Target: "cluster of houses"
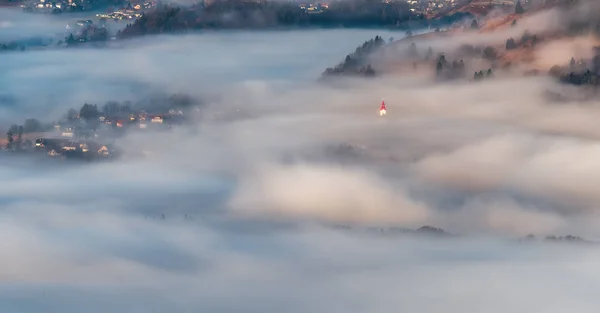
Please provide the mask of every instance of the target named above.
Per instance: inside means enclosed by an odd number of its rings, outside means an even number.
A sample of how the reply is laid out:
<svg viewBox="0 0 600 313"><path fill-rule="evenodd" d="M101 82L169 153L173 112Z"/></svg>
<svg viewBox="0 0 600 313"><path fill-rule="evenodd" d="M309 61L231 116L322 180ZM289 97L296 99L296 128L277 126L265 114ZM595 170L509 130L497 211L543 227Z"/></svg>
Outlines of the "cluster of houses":
<svg viewBox="0 0 600 313"><path fill-rule="evenodd" d="M171 110L165 114L149 114L143 111L138 113L128 113L115 114L110 116L100 115L96 118L91 119L83 117L79 113L53 125L55 132L61 136L69 138L88 137L99 138L97 137L113 138L118 137L122 134L124 130L159 130L168 129L175 125L180 125L184 123L185 119L182 110Z"/></svg>
<svg viewBox="0 0 600 313"><path fill-rule="evenodd" d="M204 101L180 94L169 95L155 94L134 103L128 101L122 102L110 101L99 107L94 104L84 104L79 110L71 109L57 122L46 123L33 119L26 119L22 125L12 125L6 133L6 139L0 138L0 144L7 151L43 155L53 158L69 159L100 160L112 159L123 155L122 151L116 148L115 142L128 133L137 132L156 132L167 131L175 126L187 124L199 113ZM127 148L127 156L141 156L151 153L153 149L140 147L140 151L133 151Z"/></svg>
<svg viewBox="0 0 600 313"><path fill-rule="evenodd" d="M299 6L304 12L309 13L321 13L328 9L329 5L326 3L300 3Z"/></svg>
<svg viewBox="0 0 600 313"><path fill-rule="evenodd" d="M97 14L95 15L101 19L123 20L133 19L138 18L142 16L142 13L139 13L132 10L128 10L124 9L125 10L119 10L109 13L105 13Z"/></svg>
<svg viewBox="0 0 600 313"><path fill-rule="evenodd" d="M138 18L142 16L142 11L145 9L150 9L157 6L157 1L149 1L143 2L133 4L129 2L126 7L109 13L100 13L95 15L101 19L124 20L128 20Z"/></svg>
<svg viewBox="0 0 600 313"><path fill-rule="evenodd" d="M115 140L122 136L127 131L138 131L142 132L152 130L158 131L171 129L173 125L179 125L185 123L185 116L181 110L173 109L168 110L168 113L160 114L141 111L136 113L116 112L109 114L103 114L97 111L87 111L91 108L95 110L96 106L86 105L78 112L72 110L66 118L49 126L43 133L35 133L36 137L26 138L28 134L14 136L9 130L9 142L6 146L7 150L20 152L43 153L49 157L63 159L98 160L106 160L118 157L122 154L114 145Z"/></svg>
<svg viewBox="0 0 600 313"><path fill-rule="evenodd" d="M84 11L93 10L97 5L101 1L95 0L31 0L23 3L21 7L25 12L38 13L48 13L57 14L65 12Z"/></svg>
<svg viewBox="0 0 600 313"><path fill-rule="evenodd" d="M117 157L119 153L115 148L107 144L101 144L92 140L74 140L58 136L45 136L35 140L33 150L37 152L43 152L48 156L54 158L59 158L64 159L68 158L72 159L93 160L104 160Z"/></svg>
<svg viewBox="0 0 600 313"><path fill-rule="evenodd" d="M406 0L412 12L419 13L435 14L439 13L443 10L451 9L464 2L459 0Z"/></svg>

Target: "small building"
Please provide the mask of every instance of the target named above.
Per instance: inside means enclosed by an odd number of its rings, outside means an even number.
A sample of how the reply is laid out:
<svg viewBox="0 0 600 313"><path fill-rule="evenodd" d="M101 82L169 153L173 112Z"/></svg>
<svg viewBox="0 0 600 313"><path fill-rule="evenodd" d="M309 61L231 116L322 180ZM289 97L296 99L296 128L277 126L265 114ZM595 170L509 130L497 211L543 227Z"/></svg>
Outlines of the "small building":
<svg viewBox="0 0 600 313"><path fill-rule="evenodd" d="M384 101L382 99L382 101L379 112L380 116L385 116L387 113L387 109Z"/></svg>
<svg viewBox="0 0 600 313"><path fill-rule="evenodd" d="M110 152L106 145L102 145L100 149L97 150L98 155L102 156L107 157L110 155Z"/></svg>
<svg viewBox="0 0 600 313"><path fill-rule="evenodd" d="M75 142L69 142L65 144L61 147L62 152L63 151L76 151L80 145Z"/></svg>
<svg viewBox="0 0 600 313"><path fill-rule="evenodd" d="M164 121L163 117L161 116L154 116L153 118L152 116L151 123L158 123L162 124Z"/></svg>
<svg viewBox="0 0 600 313"><path fill-rule="evenodd" d="M60 153L59 154L56 150L52 149L50 150L49 150L47 154L48 154L49 157L57 157L61 156Z"/></svg>
<svg viewBox="0 0 600 313"><path fill-rule="evenodd" d="M68 128L64 128L61 133L61 136L65 137L69 137L70 138L74 136L74 131L72 127L66 127Z"/></svg>

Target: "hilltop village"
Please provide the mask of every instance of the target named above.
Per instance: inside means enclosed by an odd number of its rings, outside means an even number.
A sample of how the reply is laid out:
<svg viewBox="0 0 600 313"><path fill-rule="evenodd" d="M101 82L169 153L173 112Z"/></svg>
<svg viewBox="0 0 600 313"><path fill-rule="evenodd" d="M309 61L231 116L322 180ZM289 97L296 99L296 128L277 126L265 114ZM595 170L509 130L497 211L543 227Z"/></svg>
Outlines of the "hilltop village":
<svg viewBox="0 0 600 313"><path fill-rule="evenodd" d="M70 109L62 119L51 123L45 123L35 119L26 119L22 125L11 125L6 134L6 139L1 140L3 152L21 155L38 155L65 160L72 159L91 161L111 160L123 156L122 152L117 146L118 140L130 132L166 131L175 126L186 124L197 109L196 102L189 97L177 95L167 99L165 105L161 105L162 100L135 104L128 103L108 102L99 109L97 105L85 104L78 110ZM140 151L134 155L143 156L146 151Z"/></svg>

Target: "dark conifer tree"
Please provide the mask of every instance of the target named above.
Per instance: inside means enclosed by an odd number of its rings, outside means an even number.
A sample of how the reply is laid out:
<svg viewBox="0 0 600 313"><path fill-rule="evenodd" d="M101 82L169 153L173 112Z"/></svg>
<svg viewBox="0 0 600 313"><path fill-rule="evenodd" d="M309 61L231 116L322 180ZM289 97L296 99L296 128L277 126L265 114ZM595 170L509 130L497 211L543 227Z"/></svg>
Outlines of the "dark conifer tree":
<svg viewBox="0 0 600 313"><path fill-rule="evenodd" d="M439 60L436 66L436 75L440 77L443 72L444 66L441 60Z"/></svg>
<svg viewBox="0 0 600 313"><path fill-rule="evenodd" d="M517 14L521 14L525 13L525 9L524 9L520 0L517 0L517 2L515 8L515 13Z"/></svg>
<svg viewBox="0 0 600 313"><path fill-rule="evenodd" d="M517 45L514 39L513 38L509 38L506 43L506 50L512 50L517 48Z"/></svg>
<svg viewBox="0 0 600 313"><path fill-rule="evenodd" d="M427 51L427 53L425 58L426 60L430 60L433 56L433 50L430 46Z"/></svg>
<svg viewBox="0 0 600 313"><path fill-rule="evenodd" d="M12 149L13 143L13 134L12 130L10 130L6 133L7 137L7 144L6 148L8 149Z"/></svg>

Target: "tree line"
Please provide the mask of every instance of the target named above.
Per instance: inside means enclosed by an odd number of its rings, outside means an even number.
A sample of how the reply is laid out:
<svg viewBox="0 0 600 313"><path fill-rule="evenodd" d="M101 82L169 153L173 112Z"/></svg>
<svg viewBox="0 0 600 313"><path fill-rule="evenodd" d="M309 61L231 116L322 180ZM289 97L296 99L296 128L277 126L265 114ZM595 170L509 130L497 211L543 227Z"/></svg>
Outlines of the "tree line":
<svg viewBox="0 0 600 313"><path fill-rule="evenodd" d="M520 48L532 48L536 46L539 42L537 35L533 34L530 34L527 30L518 41L513 38L511 38L507 39L505 46L506 51L513 50Z"/></svg>
<svg viewBox="0 0 600 313"><path fill-rule="evenodd" d="M436 76L439 80L440 78L447 79L463 78L466 76L466 72L464 60L449 62L444 54L441 54L438 58L436 65Z"/></svg>
<svg viewBox="0 0 600 313"><path fill-rule="evenodd" d="M377 0L332 1L328 8L320 13L309 13L299 7L297 3L275 1L257 2L230 0L221 0L204 7L199 4L184 8L165 5L159 6L155 11L147 13L120 31L117 36L123 38L141 35L175 32L183 32L196 29L222 29L288 27L377 27L394 26L399 27L409 20L425 20L424 16L412 13L407 3L403 1L396 1L388 3Z"/></svg>
<svg viewBox="0 0 600 313"><path fill-rule="evenodd" d="M94 104L84 103L80 109L71 108L63 115L62 120L74 125L78 134L84 137L92 130L96 129L100 124L99 117L103 116L110 119L126 119L132 114L138 113L143 111L149 114L163 114L174 108L184 110L203 104L202 100L197 99L185 94L174 94L172 95L153 95L147 98L134 103L129 101L122 102L110 101L101 106ZM6 133L7 143L6 148L16 150L24 143L22 140L23 135L30 133L46 132L53 129L54 123L46 122L42 122L35 118L29 118L24 121L22 125L15 124L11 125ZM84 125L78 122L84 122Z"/></svg>
<svg viewBox="0 0 600 313"><path fill-rule="evenodd" d="M385 45L385 41L380 36L376 36L375 38L365 42L352 53L346 56L345 60L332 68L327 68L322 75L323 77L332 76L338 76L347 75L371 77L375 76L377 74L369 62L369 57L380 48Z"/></svg>
<svg viewBox="0 0 600 313"><path fill-rule="evenodd" d="M562 66L556 65L550 69L549 74L557 79L562 83L579 86L600 86L600 48L596 48L596 55L592 58L591 63L581 60L577 61L575 58L571 58L567 66Z"/></svg>

